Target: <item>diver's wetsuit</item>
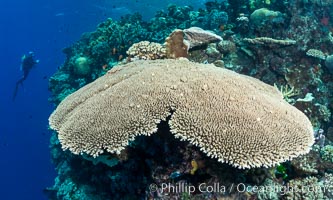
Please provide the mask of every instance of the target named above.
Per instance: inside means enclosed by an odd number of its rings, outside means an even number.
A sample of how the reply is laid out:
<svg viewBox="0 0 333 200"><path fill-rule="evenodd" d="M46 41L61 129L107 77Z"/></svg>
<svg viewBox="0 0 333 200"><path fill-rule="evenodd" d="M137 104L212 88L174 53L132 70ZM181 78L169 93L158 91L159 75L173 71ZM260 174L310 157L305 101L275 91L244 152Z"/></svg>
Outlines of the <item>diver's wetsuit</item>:
<svg viewBox="0 0 333 200"><path fill-rule="evenodd" d="M19 85L23 84L23 81L27 78L30 71L33 67L35 64L39 63L39 60L35 60L34 58L34 54L30 52L29 53L27 56L25 54L22 58L21 69L23 71L23 75L22 78L17 81L16 84L13 96L13 101L15 100L17 93Z"/></svg>

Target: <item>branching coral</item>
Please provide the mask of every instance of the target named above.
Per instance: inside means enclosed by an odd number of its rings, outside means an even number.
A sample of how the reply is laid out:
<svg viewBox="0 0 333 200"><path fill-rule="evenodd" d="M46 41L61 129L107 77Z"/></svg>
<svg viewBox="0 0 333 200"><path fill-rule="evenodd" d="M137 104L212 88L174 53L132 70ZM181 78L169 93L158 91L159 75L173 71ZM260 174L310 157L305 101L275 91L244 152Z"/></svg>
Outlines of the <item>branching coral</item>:
<svg viewBox="0 0 333 200"><path fill-rule="evenodd" d="M308 177L307 178L301 179L295 179L290 181L288 185L288 191L286 191L285 199L288 200L304 200L325 199L324 196L324 186L321 181L320 183L317 177Z"/></svg>
<svg viewBox="0 0 333 200"><path fill-rule="evenodd" d="M281 92L282 96L283 94L283 99L290 103L295 103L295 100L291 98L300 94L298 93L300 92L295 91L294 87L290 87L289 85L280 86L280 88L275 84L274 83L274 87Z"/></svg>
<svg viewBox="0 0 333 200"><path fill-rule="evenodd" d="M285 39L286 40L281 40L265 37L260 37L252 39L250 38L244 38L244 41L248 42L250 44L267 45L267 46L271 45L286 46L295 44L296 42L295 40Z"/></svg>
<svg viewBox="0 0 333 200"><path fill-rule="evenodd" d="M321 155L321 158L325 161L327 161L333 163L333 146L329 145L324 146L320 151Z"/></svg>

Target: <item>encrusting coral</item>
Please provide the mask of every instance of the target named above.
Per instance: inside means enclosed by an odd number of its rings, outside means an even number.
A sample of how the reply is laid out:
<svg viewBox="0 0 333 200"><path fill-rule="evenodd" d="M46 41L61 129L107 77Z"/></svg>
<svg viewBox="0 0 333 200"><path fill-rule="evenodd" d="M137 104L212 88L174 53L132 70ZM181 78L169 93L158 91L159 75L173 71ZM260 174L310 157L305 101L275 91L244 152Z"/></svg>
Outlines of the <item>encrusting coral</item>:
<svg viewBox="0 0 333 200"><path fill-rule="evenodd" d="M283 100L282 94L274 88L256 79L214 66L190 62L186 59L176 60L138 61L115 67L102 77L82 88L62 101L54 113L49 117L50 127L57 131L63 149L68 149L74 154L84 153L97 157L105 151L112 153L118 153L139 135L149 136L157 131L157 125L169 117L170 130L176 137L190 142L198 147L209 156L239 168L266 167L282 162L306 153L314 142L312 126L304 114Z"/></svg>
<svg viewBox="0 0 333 200"><path fill-rule="evenodd" d="M185 43L184 40L184 35L182 30L178 29L176 29L167 37L165 41L166 45L166 54L167 58L178 58L183 57L187 58L188 56L189 44Z"/></svg>

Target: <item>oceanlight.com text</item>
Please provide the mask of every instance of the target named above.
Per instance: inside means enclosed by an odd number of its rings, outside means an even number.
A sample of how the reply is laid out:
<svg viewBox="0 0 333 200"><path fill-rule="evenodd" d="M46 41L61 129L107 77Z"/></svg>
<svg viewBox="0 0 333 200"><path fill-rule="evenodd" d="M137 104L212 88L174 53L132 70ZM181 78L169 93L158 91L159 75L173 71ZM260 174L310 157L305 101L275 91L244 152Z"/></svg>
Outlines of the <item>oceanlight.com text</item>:
<svg viewBox="0 0 333 200"><path fill-rule="evenodd" d="M329 192L333 191L333 187L328 186L308 185L294 187L289 185L284 186L278 185L260 186L252 185L248 185L243 183L233 184L227 186L219 183L215 183L211 184L203 183L198 184L197 186L191 185L185 182L181 182L179 183L162 183L159 185L153 183L149 187L150 192L157 192L161 194L180 193L186 193L191 194L199 192L202 193L217 193L224 194L236 192L241 193L253 193L251 194L260 193L273 192L283 196L289 193L302 193L304 194L317 192L321 190L323 192Z"/></svg>

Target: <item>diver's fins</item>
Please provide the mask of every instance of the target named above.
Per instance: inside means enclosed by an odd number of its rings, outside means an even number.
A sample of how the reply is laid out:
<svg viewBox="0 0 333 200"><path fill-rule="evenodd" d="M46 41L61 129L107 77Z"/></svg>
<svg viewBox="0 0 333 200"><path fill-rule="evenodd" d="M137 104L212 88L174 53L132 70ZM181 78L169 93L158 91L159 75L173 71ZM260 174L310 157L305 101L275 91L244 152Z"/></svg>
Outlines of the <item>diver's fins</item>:
<svg viewBox="0 0 333 200"><path fill-rule="evenodd" d="M15 101L15 99L17 95L18 89L20 84L23 85L23 80L25 79L22 78L16 82L16 84L13 95L12 100L13 101Z"/></svg>
<svg viewBox="0 0 333 200"><path fill-rule="evenodd" d="M18 88L18 84L16 84L13 95L12 100L13 101L15 101L16 95L17 97Z"/></svg>

